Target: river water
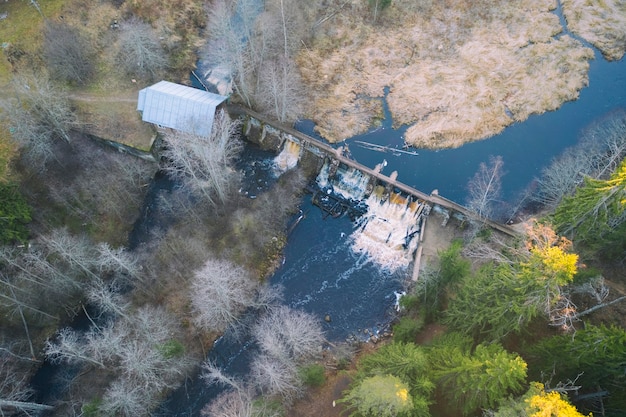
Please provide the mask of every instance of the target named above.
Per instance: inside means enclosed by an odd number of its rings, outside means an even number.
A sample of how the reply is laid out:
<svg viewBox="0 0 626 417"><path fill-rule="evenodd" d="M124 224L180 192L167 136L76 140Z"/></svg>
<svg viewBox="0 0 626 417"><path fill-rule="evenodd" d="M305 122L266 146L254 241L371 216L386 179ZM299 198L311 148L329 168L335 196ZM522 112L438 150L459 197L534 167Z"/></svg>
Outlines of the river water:
<svg viewBox="0 0 626 417"><path fill-rule="evenodd" d="M361 147L358 141L393 147L402 148L405 128L393 129L389 114L379 129L349 139L338 145L348 145L354 159L371 168L386 159L385 174L397 171L399 180L427 193L435 189L442 195L460 203L464 203L467 182L477 170L480 163L488 160L489 155L501 155L504 161L506 173L502 180L503 200L513 202L551 160L566 148L575 144L584 128L618 109L626 109L626 61L608 62L596 52L596 59L591 62L589 86L582 91L578 100L566 103L558 111L532 116L526 121L512 125L499 134L489 139L468 144L460 148L436 151L416 149L417 155L383 153ZM355 225L348 217L332 219L311 204L310 196L305 196L301 208L305 216L289 236L284 253L284 262L271 279L271 283L285 286L285 304L310 312L323 320L325 315L330 315L332 321L324 323L327 339L338 342L349 337L365 338L382 330L394 314L395 291L401 290L409 269L399 269L392 273L377 266L365 255L356 255L350 248L350 237ZM218 393L218 389L206 387L202 380L191 379L165 403L158 414L164 416L198 416L202 407ZM232 343L226 338L218 342L208 358L221 365L226 373L245 376L248 358L255 349L251 343ZM245 165L254 188L246 191L253 196L269 184L268 180L274 155L250 148ZM304 132L314 135L312 122L302 121L295 127Z"/></svg>
<svg viewBox="0 0 626 417"><path fill-rule="evenodd" d="M532 116L524 122L513 124L499 134L488 139L467 144L459 148L435 151L417 148L418 156L402 154L396 155L369 150L357 145L359 141L401 148L404 143L403 134L406 128L392 129L389 118L377 130L345 140L355 160L372 168L384 158L389 162L384 172L399 171L398 180L428 193L437 188L441 195L460 203L464 203L467 182L477 170L480 163L487 161L489 155L499 155L503 157L506 174L502 180L503 200L511 201L540 174L542 168L566 148L576 143L583 128L614 110L626 107L626 63L624 59L618 62L608 62L596 51L596 59L590 62L589 86L581 91L579 99L562 105L557 111ZM312 123L302 122L298 128L312 135Z"/></svg>

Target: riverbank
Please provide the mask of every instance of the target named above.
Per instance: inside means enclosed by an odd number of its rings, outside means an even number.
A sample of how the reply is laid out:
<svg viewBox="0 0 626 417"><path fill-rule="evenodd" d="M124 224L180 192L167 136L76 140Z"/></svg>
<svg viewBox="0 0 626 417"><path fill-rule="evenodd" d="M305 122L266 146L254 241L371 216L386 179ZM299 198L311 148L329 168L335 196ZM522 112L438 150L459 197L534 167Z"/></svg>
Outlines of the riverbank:
<svg viewBox="0 0 626 417"><path fill-rule="evenodd" d="M349 387L352 376L356 371L358 362L362 357L372 353L385 342L376 343L370 342L363 342L360 346L357 354L345 369L337 369L332 358L323 358L326 365L326 380L323 386L319 387L309 388L303 397L288 410L287 417L316 417L322 415L326 417L339 417L347 414L347 408L336 401L343 397L343 392ZM463 236L463 224L455 218L447 219L445 215L436 211L431 211L425 226L422 246L423 250L420 264L422 268L431 265L436 265L439 252L449 247L452 241ZM418 336L419 343L427 343L436 335L441 333L441 325L434 324L425 327Z"/></svg>
<svg viewBox="0 0 626 417"><path fill-rule="evenodd" d="M557 3L551 0L517 1L496 4L458 0L416 7L412 2L395 1L382 15L377 24L371 24L367 18L367 6L359 2L349 1L318 29L315 41L301 52L298 61L311 101L307 116L315 121L319 133L329 141L337 142L368 130L381 120L383 91L386 86L390 89L387 98L395 126L409 125L404 138L407 144L424 148L450 148L497 134L509 125L526 120L530 115L558 109L564 102L577 99L579 93L588 83L589 60L594 58L593 51L565 32L556 9Z"/></svg>

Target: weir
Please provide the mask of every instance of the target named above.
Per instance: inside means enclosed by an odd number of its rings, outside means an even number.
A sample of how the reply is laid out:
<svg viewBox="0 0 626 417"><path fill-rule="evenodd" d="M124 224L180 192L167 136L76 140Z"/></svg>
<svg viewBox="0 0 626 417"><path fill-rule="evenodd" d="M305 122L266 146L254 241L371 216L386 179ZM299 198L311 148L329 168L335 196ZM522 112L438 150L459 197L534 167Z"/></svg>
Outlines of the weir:
<svg viewBox="0 0 626 417"><path fill-rule="evenodd" d="M227 108L231 116L242 118L244 122L244 134L256 141L262 146L278 150L283 143L288 140L300 145L302 151L307 151L326 161L331 165L347 167L384 185L387 190L394 190L412 197L413 201L426 203L431 206L438 206L446 210L458 213L466 218L480 222L494 229L511 236L517 236L518 232L507 225L482 217L463 206L438 194L438 190L433 190L429 195L397 180L394 175L388 176L381 173L379 168L371 169L344 155L342 147L336 149L323 142L290 127L284 126L250 109L235 105L229 104Z"/></svg>

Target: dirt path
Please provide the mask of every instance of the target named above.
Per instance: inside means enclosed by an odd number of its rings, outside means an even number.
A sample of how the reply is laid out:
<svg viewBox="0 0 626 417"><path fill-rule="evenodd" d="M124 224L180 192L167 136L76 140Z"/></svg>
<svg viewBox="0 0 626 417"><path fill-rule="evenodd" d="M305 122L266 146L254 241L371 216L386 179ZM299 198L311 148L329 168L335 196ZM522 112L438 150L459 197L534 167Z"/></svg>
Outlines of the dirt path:
<svg viewBox="0 0 626 417"><path fill-rule="evenodd" d="M113 95L102 95L83 93L72 93L67 96L71 100L94 103L95 102L117 102L136 103L138 100L137 91L131 91L133 90L124 93L120 93Z"/></svg>

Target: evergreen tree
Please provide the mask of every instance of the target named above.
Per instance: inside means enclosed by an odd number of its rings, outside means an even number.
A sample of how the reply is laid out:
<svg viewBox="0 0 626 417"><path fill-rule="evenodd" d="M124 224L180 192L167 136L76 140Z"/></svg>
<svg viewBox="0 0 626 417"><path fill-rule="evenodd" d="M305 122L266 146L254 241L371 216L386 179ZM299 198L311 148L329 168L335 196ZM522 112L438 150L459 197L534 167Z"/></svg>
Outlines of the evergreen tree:
<svg viewBox="0 0 626 417"><path fill-rule="evenodd" d="M579 330L573 335L560 335L545 339L532 347L530 360L534 363L538 373L535 377L539 377L543 374L554 374L553 379L557 381L575 381L580 386L582 392L592 393L597 392L599 386L609 391L607 409L626 408L626 376L624 372L626 368L626 331L620 327L600 325L601 326L586 325L584 329Z"/></svg>
<svg viewBox="0 0 626 417"><path fill-rule="evenodd" d="M31 210L24 198L20 193L16 185L0 183L0 243L9 243L13 241L25 241L29 235L26 226L31 220Z"/></svg>
<svg viewBox="0 0 626 417"><path fill-rule="evenodd" d="M558 231L567 235L571 235L578 242L583 242L598 249L608 246L606 242L624 242L624 236L618 232L623 230L623 225L626 220L626 159L621 164L608 180L585 178L584 183L573 195L565 198L555 210L554 219Z"/></svg>
<svg viewBox="0 0 626 417"><path fill-rule="evenodd" d="M429 416L430 395L434 389L434 385L427 375L427 370L429 366L427 355L423 349L411 343L394 343L383 346L374 353L363 358L360 364L352 386L341 401L353 405L358 411L353 416L369 416L390 415L424 417ZM361 406L358 402L367 397L367 401ZM376 398L370 398L373 392L377 393ZM397 414L384 414L393 412Z"/></svg>
<svg viewBox="0 0 626 417"><path fill-rule="evenodd" d="M479 344L472 352L471 347L472 342L470 338L453 334L443 338L430 349L429 356L433 377L437 380L438 388L446 399L467 415L480 408L494 407L509 394L517 392L522 388L526 378L527 366L523 359L516 354L507 352L500 344Z"/></svg>
<svg viewBox="0 0 626 417"><path fill-rule="evenodd" d="M496 411L489 411L485 413L485 417L586 417L577 411L575 407L571 405L565 396L555 391L546 392L542 384L537 382L532 382L527 393L520 397L507 399Z"/></svg>
<svg viewBox="0 0 626 417"><path fill-rule="evenodd" d="M529 235L527 245L529 249L517 255L514 262L487 263L473 274L464 279L455 296L450 301L444 321L454 329L466 334L491 340L499 340L511 332L518 333L534 318L542 313L555 323L561 322L566 312L562 305L566 305L562 287L572 282L577 269L578 258L576 254L568 253L569 241L558 238L550 229L543 226L538 226Z"/></svg>
<svg viewBox="0 0 626 417"><path fill-rule="evenodd" d="M348 403L357 410L349 415L353 416L374 417L406 417L416 415L412 413L413 403L409 393L408 386L399 378L392 375L376 375L365 379L351 390L342 402Z"/></svg>

